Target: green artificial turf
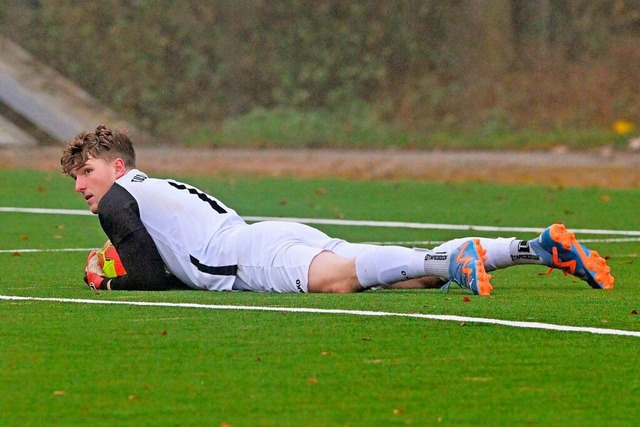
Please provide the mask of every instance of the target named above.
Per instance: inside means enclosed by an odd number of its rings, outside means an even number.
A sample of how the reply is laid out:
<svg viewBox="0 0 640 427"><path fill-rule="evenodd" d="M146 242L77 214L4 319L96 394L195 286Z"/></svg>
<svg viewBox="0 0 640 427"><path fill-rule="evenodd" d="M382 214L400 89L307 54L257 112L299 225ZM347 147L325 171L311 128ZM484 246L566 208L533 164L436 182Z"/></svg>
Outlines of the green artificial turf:
<svg viewBox="0 0 640 427"><path fill-rule="evenodd" d="M0 212L0 295L45 298L41 300L0 300L0 425L210 425L214 426L561 425L636 425L639 415L640 370L637 365L640 337L530 329L473 322L476 317L640 332L640 275L636 266L640 241L608 242L624 236L612 234L578 234L607 258L616 279L614 291L595 291L577 279L536 266L525 266L494 272L492 297L469 296L456 287L448 291L375 291L349 295L226 293L196 291L92 293L81 280L87 250L101 246L105 239L95 216ZM245 216L316 218L542 228L558 220L572 229L639 230L640 193L632 190L575 189L550 187L375 181L260 179L239 176L199 177L180 178L210 192ZM53 208L87 211L82 199L74 194L72 181L55 173L0 170L0 207ZM318 225L324 232L356 242L401 242L440 241L467 235L535 237L535 233L488 232L332 225ZM318 313L250 310L254 307L310 308L462 316L469 320L453 321L391 316L364 316L353 313ZM243 310L187 307L87 304L77 300L243 306ZM65 298L76 302L60 302L51 298Z"/></svg>

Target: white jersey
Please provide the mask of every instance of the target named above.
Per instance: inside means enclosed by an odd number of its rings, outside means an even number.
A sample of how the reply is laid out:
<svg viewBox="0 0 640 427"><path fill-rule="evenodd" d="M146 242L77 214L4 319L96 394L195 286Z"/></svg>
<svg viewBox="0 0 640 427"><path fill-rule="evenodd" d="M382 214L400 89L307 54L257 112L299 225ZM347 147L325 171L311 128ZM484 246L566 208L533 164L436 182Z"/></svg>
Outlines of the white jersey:
<svg viewBox="0 0 640 427"><path fill-rule="evenodd" d="M126 270L126 274L109 281L112 290L157 290L174 288L178 283L192 288L216 291L242 290L280 292L307 292L309 268L313 259L322 251L328 250L349 258L368 249L368 245L353 245L339 239L333 239L316 229L303 224L280 221L266 221L249 225L233 210L215 198L190 185L171 180L150 178L135 168L118 179L102 198L97 209L102 227L116 248Z"/></svg>
<svg viewBox="0 0 640 427"><path fill-rule="evenodd" d="M191 287L210 290L231 290L234 282L237 270L237 248L232 230L246 225L243 219L234 211L215 198L189 185L171 180L150 178L139 170L133 169L117 180L110 192L122 195L110 197L117 200L116 205L120 206L129 195L135 200L124 204L129 206L128 210L133 211L151 237L162 259L170 272L183 282ZM125 235L129 230L125 224L119 228ZM101 208L101 221L106 232L108 228L103 221ZM111 233L118 234L118 229L113 227ZM117 186L123 187L126 193L119 190ZM112 215L112 222L119 215Z"/></svg>

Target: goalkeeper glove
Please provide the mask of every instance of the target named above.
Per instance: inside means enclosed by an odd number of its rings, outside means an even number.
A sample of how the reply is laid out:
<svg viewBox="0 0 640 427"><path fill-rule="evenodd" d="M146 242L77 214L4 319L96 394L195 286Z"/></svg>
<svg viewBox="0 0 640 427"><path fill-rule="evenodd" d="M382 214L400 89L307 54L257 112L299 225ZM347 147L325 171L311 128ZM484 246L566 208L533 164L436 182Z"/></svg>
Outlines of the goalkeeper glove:
<svg viewBox="0 0 640 427"><path fill-rule="evenodd" d="M84 276L84 280L87 285L92 289L95 290L99 290L106 278L101 276L97 274L86 271Z"/></svg>
<svg viewBox="0 0 640 427"><path fill-rule="evenodd" d="M98 290L102 285L105 279L104 273L100 267L98 261L98 257L96 251L91 251L87 259L87 266L85 269L84 280L87 285L94 290Z"/></svg>

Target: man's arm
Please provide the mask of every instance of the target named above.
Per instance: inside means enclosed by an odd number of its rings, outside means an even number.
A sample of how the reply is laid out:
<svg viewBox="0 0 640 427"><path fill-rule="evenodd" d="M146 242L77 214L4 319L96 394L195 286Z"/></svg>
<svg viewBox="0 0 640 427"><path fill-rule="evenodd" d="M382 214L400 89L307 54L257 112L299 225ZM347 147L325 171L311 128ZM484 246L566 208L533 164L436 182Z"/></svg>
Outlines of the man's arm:
<svg viewBox="0 0 640 427"><path fill-rule="evenodd" d="M123 276L106 280L104 288L114 290L164 290L185 286L174 276L169 274L152 238L142 223L137 203L131 194L118 184L114 184L112 188L104 195L99 206L99 218L103 229L116 249L127 273Z"/></svg>
<svg viewBox="0 0 640 427"><path fill-rule="evenodd" d="M166 290L184 286L176 277L168 273L153 241L144 228L127 235L116 247L126 272L124 276L108 279L107 288L113 290Z"/></svg>

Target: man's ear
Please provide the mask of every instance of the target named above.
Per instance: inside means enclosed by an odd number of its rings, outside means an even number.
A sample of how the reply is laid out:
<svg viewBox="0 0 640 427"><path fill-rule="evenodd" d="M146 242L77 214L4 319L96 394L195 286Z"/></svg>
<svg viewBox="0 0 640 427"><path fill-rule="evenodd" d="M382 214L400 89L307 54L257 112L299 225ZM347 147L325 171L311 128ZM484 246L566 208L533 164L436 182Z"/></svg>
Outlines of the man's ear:
<svg viewBox="0 0 640 427"><path fill-rule="evenodd" d="M116 177L116 179L118 179L124 175L125 175L127 171L126 168L124 161L122 158L116 158L113 163L115 171Z"/></svg>

